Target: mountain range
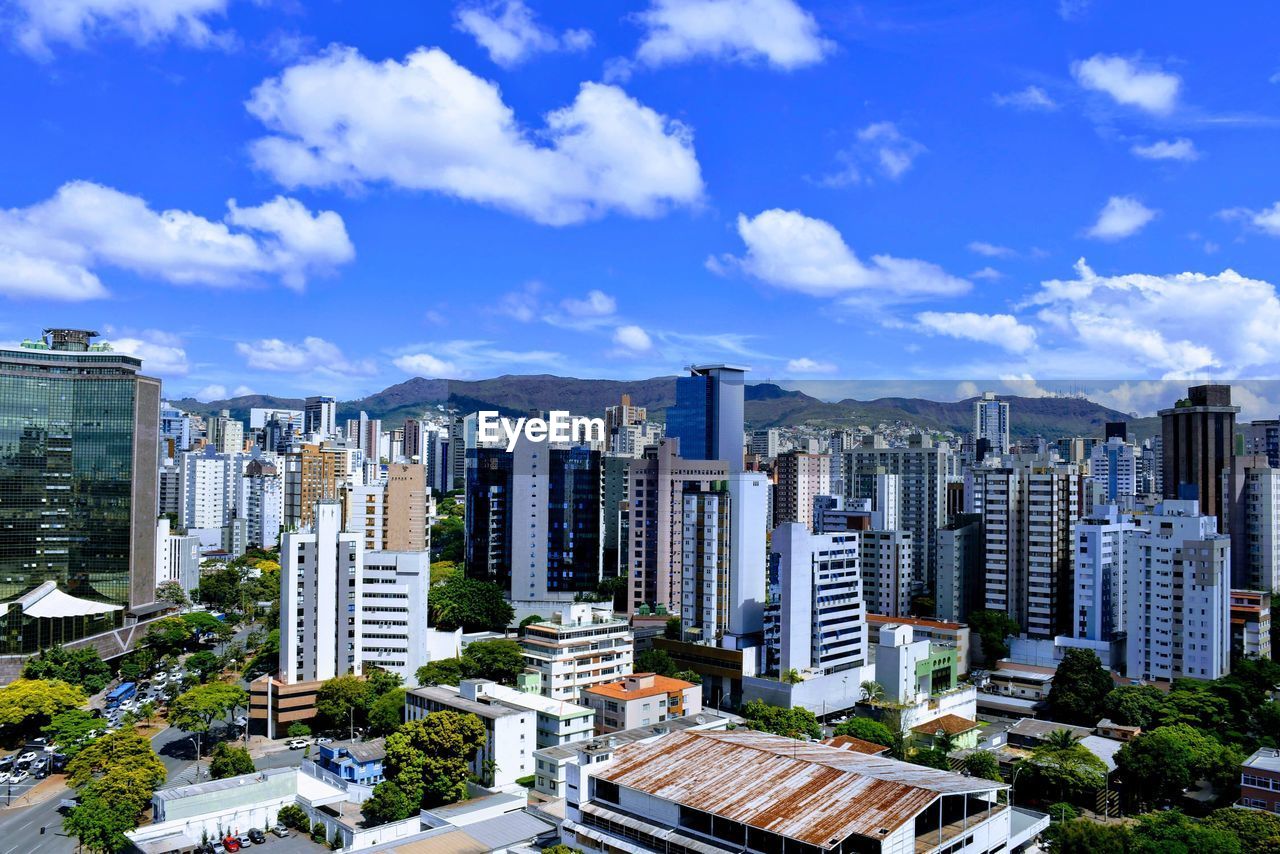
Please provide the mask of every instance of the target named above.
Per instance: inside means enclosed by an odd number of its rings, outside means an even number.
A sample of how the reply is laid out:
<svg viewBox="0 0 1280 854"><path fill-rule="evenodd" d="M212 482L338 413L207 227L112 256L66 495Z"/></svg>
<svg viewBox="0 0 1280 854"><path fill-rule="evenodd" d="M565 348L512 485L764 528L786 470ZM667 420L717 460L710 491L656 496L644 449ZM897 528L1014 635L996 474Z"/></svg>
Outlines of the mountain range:
<svg viewBox="0 0 1280 854"><path fill-rule="evenodd" d="M650 417L660 421L675 399L675 376L629 381L568 378L545 375L508 375L479 380L411 379L360 399L338 402L339 422L362 411L390 426L448 408L459 411L495 410L514 417L554 409L585 415L598 415L629 393L632 405L647 407ZM930 430L964 433L972 431L973 398L949 403L918 398L887 397L864 401L849 399L831 402L769 383L748 384L745 391L745 415L748 428L802 426L845 428L902 422ZM1080 397L1036 397L1000 396L1010 404L1011 434L1020 437L1102 436L1105 421L1129 421L1131 438L1141 439L1159 432L1159 418L1137 418ZM170 402L189 413L212 414L228 409L233 416L246 420L252 407L302 409L303 399L252 395L208 402L188 398Z"/></svg>

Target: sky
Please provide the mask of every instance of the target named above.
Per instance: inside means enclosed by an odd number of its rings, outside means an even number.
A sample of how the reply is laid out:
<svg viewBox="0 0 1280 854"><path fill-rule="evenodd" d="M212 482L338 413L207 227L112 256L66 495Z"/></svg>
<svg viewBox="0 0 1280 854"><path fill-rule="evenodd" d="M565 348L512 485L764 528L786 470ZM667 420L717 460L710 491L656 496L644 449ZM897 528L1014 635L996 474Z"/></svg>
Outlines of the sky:
<svg viewBox="0 0 1280 854"><path fill-rule="evenodd" d="M467 379L528 372L617 379L669 375L694 362L748 364L756 381L918 380L972 391L973 381L1123 380L1131 398L1151 379L1273 379L1280 371L1280 173L1280 49L1262 34L1280 25L1280 9L1261 0L1217 8L1190 2L1150 5L1109 1L851 3L832 0L640 0L624 3L295 0L0 0L0 102L8 119L0 141L0 340L18 341L52 325L94 328L165 381L165 395L210 400L243 393L364 395L415 376ZM1280 400L1256 404L1275 418Z"/></svg>

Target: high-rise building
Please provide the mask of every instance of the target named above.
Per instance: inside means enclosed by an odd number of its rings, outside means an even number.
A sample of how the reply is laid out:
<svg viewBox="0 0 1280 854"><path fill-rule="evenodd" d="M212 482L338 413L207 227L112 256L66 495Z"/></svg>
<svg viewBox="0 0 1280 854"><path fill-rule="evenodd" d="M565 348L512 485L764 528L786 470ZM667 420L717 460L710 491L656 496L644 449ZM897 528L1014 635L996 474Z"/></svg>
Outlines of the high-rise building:
<svg viewBox="0 0 1280 854"><path fill-rule="evenodd" d="M262 549L272 549L277 547L284 522L284 482L276 462L258 458L249 461L240 480L237 502L237 516L247 522L247 545Z"/></svg>
<svg viewBox="0 0 1280 854"><path fill-rule="evenodd" d="M605 428L606 436L612 435L618 429L627 426L635 426L644 425L647 419L647 409L644 407L632 406L630 394L623 394L618 405L606 407L605 412Z"/></svg>
<svg viewBox="0 0 1280 854"><path fill-rule="evenodd" d="M1138 494L1138 457L1134 447L1118 437L1112 437L1103 444L1098 444L1093 447L1089 456L1089 480L1100 485L1107 502L1115 502L1126 496L1131 497Z"/></svg>
<svg viewBox="0 0 1280 854"><path fill-rule="evenodd" d="M748 448L749 452L770 461L779 455L779 432L775 427L767 429L759 429L752 432Z"/></svg>
<svg viewBox="0 0 1280 854"><path fill-rule="evenodd" d="M1138 529L1126 537L1127 675L1131 678L1167 681L1182 677L1213 680L1229 673L1231 641L1230 610L1230 538L1218 533L1215 516L1201 515L1197 502L1190 500L1164 500L1152 514L1138 514L1133 518Z"/></svg>
<svg viewBox="0 0 1280 854"><path fill-rule="evenodd" d="M773 520L775 525L796 521L809 530L813 530L814 501L816 497L830 494L830 457L826 454L814 454L793 450L778 455L775 464L775 478Z"/></svg>
<svg viewBox="0 0 1280 854"><path fill-rule="evenodd" d="M160 414L161 459L176 459L177 455L191 449L194 436L192 417L187 413L163 401Z"/></svg>
<svg viewBox="0 0 1280 854"><path fill-rule="evenodd" d="M198 588L200 579L200 564L201 552L199 538L182 533L172 532L169 518L160 518L157 523L156 542L156 586L169 581L178 583L189 596Z"/></svg>
<svg viewBox="0 0 1280 854"><path fill-rule="evenodd" d="M207 421L207 438L209 443L219 454L235 454L242 453L244 449L244 426L242 422L231 417L229 410L224 409L216 416L210 417Z"/></svg>
<svg viewBox="0 0 1280 854"><path fill-rule="evenodd" d="M1267 457L1259 454L1235 457L1226 484L1228 492L1226 502L1227 532L1231 538L1232 585L1236 589L1280 593L1280 469L1271 467Z"/></svg>
<svg viewBox="0 0 1280 854"><path fill-rule="evenodd" d="M828 674L863 667L868 659L866 615L859 584L859 533L813 534L797 523L786 523L773 531L770 561L770 600L765 612L766 671L781 675L793 669L803 674Z"/></svg>
<svg viewBox="0 0 1280 854"><path fill-rule="evenodd" d="M425 467L416 463L393 463L388 466L386 480L372 485L348 485L343 494L346 505L346 530L361 533L367 551L415 552L428 550L430 541L428 521L431 501L426 483Z"/></svg>
<svg viewBox="0 0 1280 854"><path fill-rule="evenodd" d="M314 511L318 501L339 499L339 484L353 482L345 468L348 455L331 451L322 444L303 443L293 447L284 457L284 527L303 529L314 524Z"/></svg>
<svg viewBox="0 0 1280 854"><path fill-rule="evenodd" d="M1110 643L1118 633L1125 631L1125 536L1137 529L1129 519L1121 515L1115 504L1093 506L1092 511L1077 522L1074 531L1074 561L1072 637L1103 643Z"/></svg>
<svg viewBox="0 0 1280 854"><path fill-rule="evenodd" d="M360 621L356 617L362 598L364 549L359 535L342 531L341 505L335 501L321 501L315 507L311 530L285 533L281 546L281 613L283 621L280 642L280 674L286 683L320 681L357 671L357 652L362 646Z"/></svg>
<svg viewBox="0 0 1280 854"><path fill-rule="evenodd" d="M1265 455L1271 468L1280 468L1280 420L1271 419L1267 420L1255 420L1249 423L1240 425L1240 432L1243 442L1243 453L1247 455Z"/></svg>
<svg viewBox="0 0 1280 854"><path fill-rule="evenodd" d="M680 440L680 454L686 460L718 460L727 463L731 472L742 471L744 466L744 413L745 375L747 368L716 364L689 367L690 376L676 379L676 404L667 410L666 435Z"/></svg>
<svg viewBox="0 0 1280 854"><path fill-rule="evenodd" d="M860 569L862 593L868 612L888 616L901 617L910 615L912 596L923 587L913 577L913 541L909 531L873 528L860 532Z"/></svg>
<svg viewBox="0 0 1280 854"><path fill-rule="evenodd" d="M602 576L602 510L603 468L601 452L582 446L558 446L521 438L510 453L505 448L483 447L468 450L465 532L466 570L469 576L494 582L508 592L514 607L527 615L545 611L549 604L573 602L576 595L595 591Z"/></svg>
<svg viewBox="0 0 1280 854"><path fill-rule="evenodd" d="M982 572L984 552L981 515L959 513L945 526L937 531L936 612L937 619L957 623L966 621L971 612L983 607L983 583Z"/></svg>
<svg viewBox="0 0 1280 854"><path fill-rule="evenodd" d="M994 392L983 392L981 399L974 400L974 437L976 441L986 439L989 443L989 453L997 455L1004 455L1009 453L1011 447L1009 433L1010 422L1009 417L1009 406L1007 402L998 400Z"/></svg>
<svg viewBox="0 0 1280 854"><path fill-rule="evenodd" d="M337 403L335 397L325 396L311 396L306 398L304 406L303 434L307 436L318 434L321 439L337 437L337 428L336 417Z"/></svg>
<svg viewBox="0 0 1280 854"><path fill-rule="evenodd" d="M996 468L974 468L970 473L973 500L970 509L983 515L984 545L985 608L1007 613L1029 638L1050 639L1068 633L1071 625L1072 527L1079 514L1080 472L1074 464L1055 463L1042 457Z"/></svg>
<svg viewBox="0 0 1280 854"><path fill-rule="evenodd" d="M159 435L160 381L140 375L142 360L91 343L96 332L49 328L42 339L0 351L0 598L11 603L20 598L21 616L10 607L6 633L0 640L0 653L21 655L123 626L126 610L154 602ZM48 584L42 599L67 597L53 617L38 601L23 599Z"/></svg>
<svg viewBox="0 0 1280 854"><path fill-rule="evenodd" d="M553 619L529 624L523 628L520 640L526 666L539 674L541 695L557 700L576 701L584 688L615 680L632 672L634 642L629 622L624 618L614 616L608 606L585 603L568 603Z"/></svg>
<svg viewBox="0 0 1280 854"><path fill-rule="evenodd" d="M180 476L180 514L182 527L190 529L219 529L227 525L236 511L236 499L244 469L250 458L242 453L219 453L210 445L202 451L184 453L179 460Z"/></svg>
<svg viewBox="0 0 1280 854"><path fill-rule="evenodd" d="M1218 530L1226 531L1226 514L1223 498L1223 474L1231 469L1234 450L1235 418L1240 408L1231 404L1231 389L1229 385L1202 385L1188 388L1188 398L1180 400L1171 408L1160 410L1163 451L1163 494L1166 499L1196 498L1205 513L1215 516L1218 521Z"/></svg>

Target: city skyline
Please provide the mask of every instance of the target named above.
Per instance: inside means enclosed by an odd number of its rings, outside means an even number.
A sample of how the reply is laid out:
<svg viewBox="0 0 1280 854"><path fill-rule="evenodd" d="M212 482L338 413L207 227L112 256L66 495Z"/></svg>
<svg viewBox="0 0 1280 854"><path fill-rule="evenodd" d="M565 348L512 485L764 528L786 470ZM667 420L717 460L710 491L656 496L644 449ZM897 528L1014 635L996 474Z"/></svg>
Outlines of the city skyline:
<svg viewBox="0 0 1280 854"><path fill-rule="evenodd" d="M1141 380L1266 377L1275 369L1280 302L1272 285L1280 195L1261 180L1279 121L1280 59L1251 34L1276 13L1261 5L1231 20L1194 18L1190 3L1160 14L1108 3L979 4L876 10L814 0L732 0L733 25L688 16L691 0L652 0L625 11L522 2L384 5L359 18L342 5L208 0L178 10L154 0L105 5L76 0L61 19L26 1L11 3L4 30L8 109L24 129L4 140L6 191L0 202L0 339L13 343L48 325L96 329L164 381L167 397L221 398L240 392L356 398L415 376L467 379L517 372L632 379L675 374L685 363L749 363L753 379L788 378L794 388L833 378L946 380L956 391L971 378L1132 380L1127 410L1150 412L1170 401L1142 395ZM1243 417L1275 417L1280 399L1241 382Z"/></svg>

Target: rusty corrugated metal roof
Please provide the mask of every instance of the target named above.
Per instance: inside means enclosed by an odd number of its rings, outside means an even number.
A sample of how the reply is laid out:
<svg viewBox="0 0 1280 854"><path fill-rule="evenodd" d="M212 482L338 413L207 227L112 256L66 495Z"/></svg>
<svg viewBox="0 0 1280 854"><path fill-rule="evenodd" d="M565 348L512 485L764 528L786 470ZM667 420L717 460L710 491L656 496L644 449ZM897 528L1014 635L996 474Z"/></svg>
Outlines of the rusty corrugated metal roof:
<svg viewBox="0 0 1280 854"><path fill-rule="evenodd" d="M854 833L878 840L912 819L940 795L979 792L1008 787L1000 784L889 759L753 731L680 732L652 742L624 745L615 752L612 765L596 776L671 801L821 847L829 847Z"/></svg>

